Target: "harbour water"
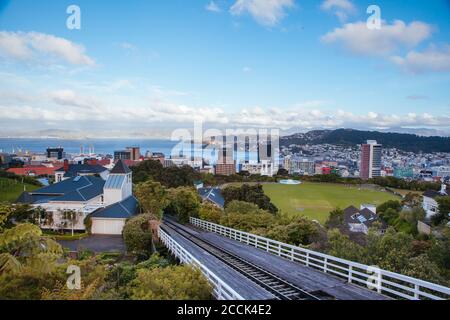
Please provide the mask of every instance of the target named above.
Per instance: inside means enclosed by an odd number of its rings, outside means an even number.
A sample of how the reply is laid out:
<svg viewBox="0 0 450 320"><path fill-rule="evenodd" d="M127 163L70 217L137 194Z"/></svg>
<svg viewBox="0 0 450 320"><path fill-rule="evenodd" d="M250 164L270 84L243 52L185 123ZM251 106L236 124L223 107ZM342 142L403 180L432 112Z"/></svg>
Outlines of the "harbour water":
<svg viewBox="0 0 450 320"><path fill-rule="evenodd" d="M73 155L77 155L82 153L87 154L91 152L98 155L113 155L115 150L123 150L127 147L134 146L140 147L141 154L145 155L146 151L163 153L166 157L183 155L187 156L202 157L212 163L216 162L218 155L218 150L210 147L205 149L201 144L194 144L192 152L190 143L182 143L175 141L160 139L92 139L78 140L47 138L0 138L0 152L15 153L20 152L41 153L45 153L48 147L63 147L65 152ZM237 162L245 161L245 152L239 150L235 155ZM251 151L248 156L251 162L257 159L256 152Z"/></svg>

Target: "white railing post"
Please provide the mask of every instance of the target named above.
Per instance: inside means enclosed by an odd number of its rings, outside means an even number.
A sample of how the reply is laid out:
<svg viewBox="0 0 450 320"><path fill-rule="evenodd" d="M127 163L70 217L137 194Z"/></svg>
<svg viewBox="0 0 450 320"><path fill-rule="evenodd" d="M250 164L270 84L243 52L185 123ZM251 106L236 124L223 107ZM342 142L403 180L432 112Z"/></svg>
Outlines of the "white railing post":
<svg viewBox="0 0 450 320"><path fill-rule="evenodd" d="M353 275L352 274L353 268L350 264L348 271L348 282L351 283L352 283L352 279Z"/></svg>

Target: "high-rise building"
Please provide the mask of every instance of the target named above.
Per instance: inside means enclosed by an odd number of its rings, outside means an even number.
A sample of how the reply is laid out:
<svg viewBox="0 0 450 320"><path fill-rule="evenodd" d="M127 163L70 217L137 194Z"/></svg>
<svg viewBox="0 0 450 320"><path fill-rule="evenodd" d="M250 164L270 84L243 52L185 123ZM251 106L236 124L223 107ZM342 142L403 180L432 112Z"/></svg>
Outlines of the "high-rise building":
<svg viewBox="0 0 450 320"><path fill-rule="evenodd" d="M233 153L232 148L229 148L225 145L219 153L218 161L215 167L215 174L218 175L224 175L226 176L231 175L236 173L236 163L233 158Z"/></svg>
<svg viewBox="0 0 450 320"><path fill-rule="evenodd" d="M130 147L127 147L126 150L128 150L130 153L130 159L134 161L135 161L139 160L141 155L140 152L140 147L134 146Z"/></svg>
<svg viewBox="0 0 450 320"><path fill-rule="evenodd" d="M46 151L47 153L47 158L51 158L59 160L63 159L64 155L65 157L64 151L62 147L53 148L49 147Z"/></svg>
<svg viewBox="0 0 450 320"><path fill-rule="evenodd" d="M360 171L360 178L366 180L375 177L380 177L381 175L382 149L382 145L377 143L377 141L373 140L368 140L366 144L362 144L361 148Z"/></svg>

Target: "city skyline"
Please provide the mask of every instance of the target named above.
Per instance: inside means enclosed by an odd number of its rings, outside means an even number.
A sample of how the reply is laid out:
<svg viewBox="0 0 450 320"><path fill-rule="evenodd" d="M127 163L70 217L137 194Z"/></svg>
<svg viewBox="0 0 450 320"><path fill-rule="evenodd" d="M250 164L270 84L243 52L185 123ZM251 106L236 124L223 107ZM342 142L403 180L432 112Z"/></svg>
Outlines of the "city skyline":
<svg viewBox="0 0 450 320"><path fill-rule="evenodd" d="M66 1L4 1L0 7L0 136L45 136L47 132L57 136L148 137L169 137L172 130L182 127L191 128L194 121L204 120L206 127L276 127L287 133L320 129L346 128L401 131L410 130L433 132L442 136L450 133L450 93L447 89L450 85L450 3L446 1L396 3L391 1L324 1L276 0L269 2L251 0L186 2L180 1L157 2L135 1L105 5L99 2L87 1L70 2ZM72 4L79 6L81 13L81 30L70 30L66 27L67 7ZM380 30L370 30L365 24L370 15L365 12L371 3L380 6L382 23Z"/></svg>

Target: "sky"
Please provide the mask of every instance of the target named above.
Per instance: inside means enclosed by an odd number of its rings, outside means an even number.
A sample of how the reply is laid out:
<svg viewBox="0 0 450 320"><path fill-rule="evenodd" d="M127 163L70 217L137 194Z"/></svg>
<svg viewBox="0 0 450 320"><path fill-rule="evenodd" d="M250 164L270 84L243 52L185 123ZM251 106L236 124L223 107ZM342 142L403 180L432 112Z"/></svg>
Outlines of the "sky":
<svg viewBox="0 0 450 320"><path fill-rule="evenodd" d="M373 0L369 1L341 0L136 0L118 1L84 0L0 0L0 136L29 136L51 134L66 136L119 137L168 137L175 128L192 128L194 121L203 121L206 128L278 128L285 132L340 128L393 130L425 128L437 134L450 134L450 0ZM66 24L71 15L67 10L71 4L80 8L80 29L69 29ZM378 5L381 17L379 29L369 28L367 21L373 14L366 11L370 5Z"/></svg>

